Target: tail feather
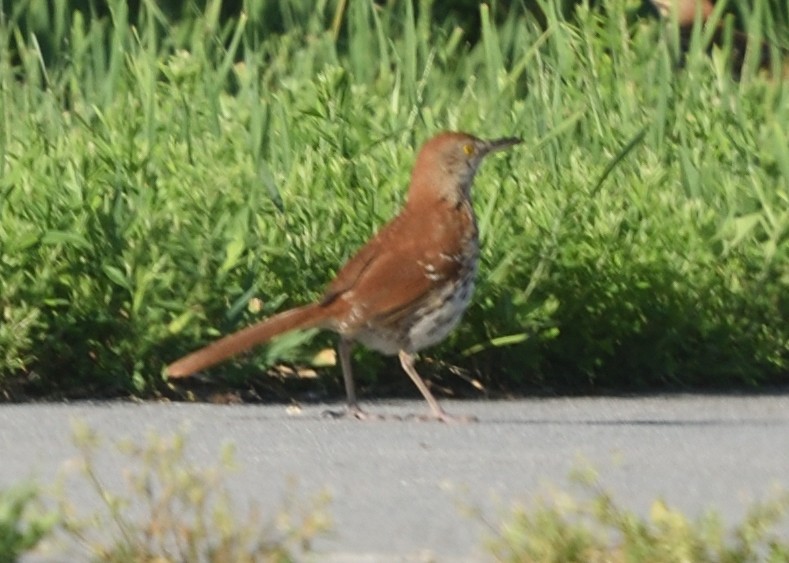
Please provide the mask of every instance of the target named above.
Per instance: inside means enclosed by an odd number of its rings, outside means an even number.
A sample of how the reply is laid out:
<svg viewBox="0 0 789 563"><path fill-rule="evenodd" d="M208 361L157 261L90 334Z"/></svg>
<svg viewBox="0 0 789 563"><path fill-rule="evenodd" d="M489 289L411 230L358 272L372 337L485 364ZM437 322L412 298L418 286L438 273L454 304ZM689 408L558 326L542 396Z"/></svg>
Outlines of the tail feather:
<svg viewBox="0 0 789 563"><path fill-rule="evenodd" d="M175 378L186 377L196 372L214 365L226 359L272 339L276 336L289 331L319 327L323 325L327 317L327 311L319 304L312 304L282 312L272 317L224 337L186 356L167 366L166 371L168 377Z"/></svg>

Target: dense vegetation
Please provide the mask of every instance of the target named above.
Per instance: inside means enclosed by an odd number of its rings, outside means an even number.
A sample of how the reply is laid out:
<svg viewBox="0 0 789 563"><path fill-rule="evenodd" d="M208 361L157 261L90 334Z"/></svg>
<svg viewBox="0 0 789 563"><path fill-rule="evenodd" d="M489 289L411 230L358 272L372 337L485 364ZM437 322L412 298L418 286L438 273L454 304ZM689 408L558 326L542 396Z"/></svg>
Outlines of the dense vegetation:
<svg viewBox="0 0 789 563"><path fill-rule="evenodd" d="M475 30L431 17L431 4L294 0L274 18L266 15L271 2L250 0L237 16L216 0L172 14L145 0L130 14L126 2L110 2L107 11L74 11L67 0L14 2L0 19L0 392L12 397L22 381L26 392L150 394L164 389L162 365L214 337L278 310L316 298L339 265L399 208L418 144L441 129L464 129L482 136L520 135L523 147L487 162L476 180L475 197L484 248L477 294L463 324L444 345L426 352L427 371L448 379L447 363L461 368L490 388L571 390L785 384L789 366L789 97L788 84L748 63L738 82L728 69L726 46L704 53L709 34L700 28L680 69L677 64L676 33L654 18L640 17L641 7L611 1L593 9L580 4L565 17L552 2L541 3L543 22L516 4L493 17L483 4ZM212 374L260 379L261 370L284 361L306 362L333 342L331 334L289 336L254 355L215 369ZM770 2L757 0L745 24L750 33L783 42L787 23ZM396 364L360 351L358 376L369 383Z"/></svg>

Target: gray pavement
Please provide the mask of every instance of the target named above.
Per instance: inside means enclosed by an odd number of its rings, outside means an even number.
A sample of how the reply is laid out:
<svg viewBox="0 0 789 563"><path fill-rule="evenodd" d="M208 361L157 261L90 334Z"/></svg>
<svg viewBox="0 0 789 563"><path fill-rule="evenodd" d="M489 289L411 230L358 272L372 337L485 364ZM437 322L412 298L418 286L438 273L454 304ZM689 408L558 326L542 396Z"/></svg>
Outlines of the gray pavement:
<svg viewBox="0 0 789 563"><path fill-rule="evenodd" d="M749 502L770 498L777 487L789 490L789 393L765 396L706 396L684 395L625 398L566 398L487 402L443 402L450 413L477 415L477 423L450 425L404 420L371 421L335 420L320 415L327 406L313 405L291 410L284 406L130 403L29 404L0 406L0 488L30 477L47 484L77 456L70 430L71 420L82 420L110 442L128 438L139 441L152 429L163 435L182 430L187 434L189 456L198 464L215 463L221 443L234 442L241 470L228 476L228 485L241 507L249 500L262 507L276 505L291 492L303 500L327 492L334 532L317 543L316 561L485 561L484 540L513 503L528 504L552 489L577 490L567 477L574 468L595 467L602 483L622 505L645 514L657 496L692 516L713 508L731 524L741 519ZM121 486L123 469L110 448L104 448L97 462L109 486ZM367 410L395 414L422 413L425 407L421 402L365 403ZM69 494L88 510L95 499L76 485Z"/></svg>

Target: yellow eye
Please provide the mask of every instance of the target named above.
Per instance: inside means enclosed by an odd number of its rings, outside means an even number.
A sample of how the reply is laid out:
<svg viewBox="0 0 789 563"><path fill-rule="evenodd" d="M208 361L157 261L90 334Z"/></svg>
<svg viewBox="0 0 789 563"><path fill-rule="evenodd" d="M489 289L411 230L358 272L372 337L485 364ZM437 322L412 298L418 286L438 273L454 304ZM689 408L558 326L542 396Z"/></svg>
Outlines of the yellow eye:
<svg viewBox="0 0 789 563"><path fill-rule="evenodd" d="M463 146L463 150L466 155L470 156L474 154L475 152L475 148L473 144L468 144L468 143Z"/></svg>

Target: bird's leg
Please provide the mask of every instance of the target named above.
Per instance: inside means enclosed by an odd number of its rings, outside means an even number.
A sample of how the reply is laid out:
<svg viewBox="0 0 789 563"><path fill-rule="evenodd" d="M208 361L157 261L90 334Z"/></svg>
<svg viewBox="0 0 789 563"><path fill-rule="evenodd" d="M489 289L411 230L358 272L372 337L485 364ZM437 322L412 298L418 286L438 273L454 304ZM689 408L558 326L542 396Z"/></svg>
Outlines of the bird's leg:
<svg viewBox="0 0 789 563"><path fill-rule="evenodd" d="M446 413L431 393L427 386L414 367L414 359L412 355L403 350L399 351L399 358L403 368L417 387L429 405L431 412L428 418L437 420L443 422L467 422L477 420L473 417L455 417Z"/></svg>
<svg viewBox="0 0 789 563"><path fill-rule="evenodd" d="M327 411L323 413L336 418L351 417L363 420L379 419L382 418L368 413L362 409L358 404L355 390L355 386L352 374L351 357L352 341L341 336L338 349L346 394L347 405L345 410L340 412L334 411Z"/></svg>
<svg viewBox="0 0 789 563"><path fill-rule="evenodd" d="M341 336L338 347L346 395L347 409L348 413L355 416L362 413L362 411L358 404L355 389L355 385L352 374L351 355L352 344L351 341Z"/></svg>

